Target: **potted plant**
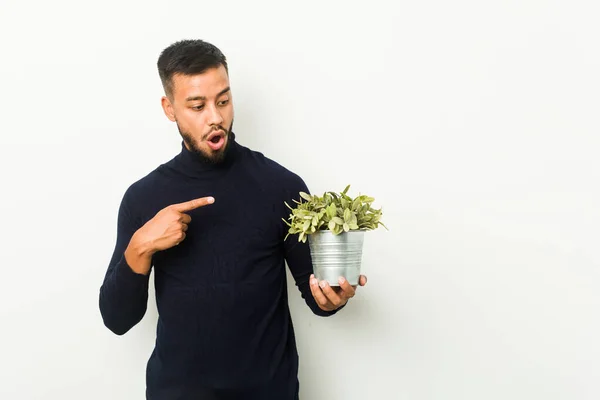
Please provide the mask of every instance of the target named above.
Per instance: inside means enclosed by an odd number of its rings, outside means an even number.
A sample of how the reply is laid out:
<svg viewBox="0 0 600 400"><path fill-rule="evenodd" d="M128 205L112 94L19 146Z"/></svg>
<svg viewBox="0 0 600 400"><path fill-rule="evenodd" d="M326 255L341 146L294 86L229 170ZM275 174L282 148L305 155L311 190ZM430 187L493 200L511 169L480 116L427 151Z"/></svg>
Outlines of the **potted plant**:
<svg viewBox="0 0 600 400"><path fill-rule="evenodd" d="M338 286L338 279L341 275L352 285L358 285L362 261L362 252L365 232L383 226L388 229L380 220L382 215L382 210L373 208L374 198L366 195L359 195L353 198L347 194L350 187L350 184L340 193L328 191L321 196L300 192L300 200L292 200L296 203L295 208L285 203L291 212L287 220L283 219L289 228L286 238L290 235L298 235L298 241L304 243L308 241L312 259L315 276L318 280L327 280L331 286Z"/></svg>

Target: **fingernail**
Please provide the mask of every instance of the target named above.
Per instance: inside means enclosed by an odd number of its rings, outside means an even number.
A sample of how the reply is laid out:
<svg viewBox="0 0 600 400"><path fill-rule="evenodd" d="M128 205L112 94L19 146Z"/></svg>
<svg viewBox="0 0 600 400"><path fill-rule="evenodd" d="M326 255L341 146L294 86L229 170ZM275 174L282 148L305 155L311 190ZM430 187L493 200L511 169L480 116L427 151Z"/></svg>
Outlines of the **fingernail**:
<svg viewBox="0 0 600 400"><path fill-rule="evenodd" d="M342 284L344 284L346 280L345 279L344 277L340 277L339 279L339 283Z"/></svg>
<svg viewBox="0 0 600 400"><path fill-rule="evenodd" d="M319 285L320 285L321 288L325 288L327 285L327 281L323 280L324 281L321 281Z"/></svg>
<svg viewBox="0 0 600 400"><path fill-rule="evenodd" d="M209 204L214 203L215 199L213 197L209 197L207 200L207 201Z"/></svg>
<svg viewBox="0 0 600 400"><path fill-rule="evenodd" d="M316 286L317 284L317 280L315 278L311 278L310 280L310 284L313 286Z"/></svg>

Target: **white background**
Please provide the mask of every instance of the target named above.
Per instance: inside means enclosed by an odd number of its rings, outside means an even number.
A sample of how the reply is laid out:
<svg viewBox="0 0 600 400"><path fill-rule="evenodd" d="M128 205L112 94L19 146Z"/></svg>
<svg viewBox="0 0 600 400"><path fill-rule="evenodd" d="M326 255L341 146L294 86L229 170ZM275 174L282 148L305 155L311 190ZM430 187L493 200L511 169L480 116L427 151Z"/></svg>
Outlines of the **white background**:
<svg viewBox="0 0 600 400"><path fill-rule="evenodd" d="M302 400L351 399L600 399L600 251L600 161L599 116L600 96L599 7L593 1L470 1L266 2L219 1L145 2L7 1L0 2L0 144L2 235L0 310L0 399L143 399L145 386L145 366L155 338L156 311L153 294L144 320L122 338L104 328L97 305L99 288L114 246L117 207L127 186L178 152L181 138L160 109L161 88L155 64L161 49L182 38L202 38L215 44L228 56L236 115L235 131L240 142L272 158L301 175L313 192L342 189L352 183L351 194L365 193L375 197L390 231L378 230L366 236L363 265L370 282L342 313L326 320L312 315L290 282L291 304L300 352Z"/></svg>

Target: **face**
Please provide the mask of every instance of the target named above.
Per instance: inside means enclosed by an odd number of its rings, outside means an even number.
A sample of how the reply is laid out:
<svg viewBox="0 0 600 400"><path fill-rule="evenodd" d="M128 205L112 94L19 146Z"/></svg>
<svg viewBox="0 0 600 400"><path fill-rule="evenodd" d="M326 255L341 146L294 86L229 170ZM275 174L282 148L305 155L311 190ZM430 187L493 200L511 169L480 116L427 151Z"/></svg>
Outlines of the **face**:
<svg viewBox="0 0 600 400"><path fill-rule="evenodd" d="M162 97L162 103L163 109L167 117L176 123L185 145L188 150L192 151L208 162L216 164L223 160L229 144L234 115L232 99L227 71L222 65L217 68L211 68L201 74L193 75L175 75L172 79L173 89L172 98Z"/></svg>

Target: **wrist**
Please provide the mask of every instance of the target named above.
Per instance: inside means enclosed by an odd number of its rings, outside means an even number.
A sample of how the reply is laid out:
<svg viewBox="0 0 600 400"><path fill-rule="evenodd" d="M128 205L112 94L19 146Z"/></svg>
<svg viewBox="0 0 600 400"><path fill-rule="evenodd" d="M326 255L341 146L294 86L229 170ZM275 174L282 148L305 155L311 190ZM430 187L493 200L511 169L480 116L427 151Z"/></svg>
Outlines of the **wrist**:
<svg viewBox="0 0 600 400"><path fill-rule="evenodd" d="M147 240L139 235L139 231L132 236L128 248L132 248L130 250L136 257L143 258L151 258L156 251L154 248L152 241Z"/></svg>
<svg viewBox="0 0 600 400"><path fill-rule="evenodd" d="M148 274L150 268L152 257L155 252L150 242L141 240L134 234L127 248L126 248L124 256L130 268L135 272L139 274Z"/></svg>

